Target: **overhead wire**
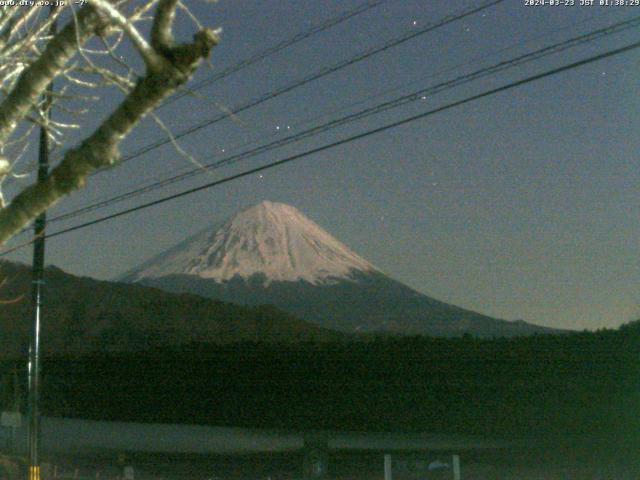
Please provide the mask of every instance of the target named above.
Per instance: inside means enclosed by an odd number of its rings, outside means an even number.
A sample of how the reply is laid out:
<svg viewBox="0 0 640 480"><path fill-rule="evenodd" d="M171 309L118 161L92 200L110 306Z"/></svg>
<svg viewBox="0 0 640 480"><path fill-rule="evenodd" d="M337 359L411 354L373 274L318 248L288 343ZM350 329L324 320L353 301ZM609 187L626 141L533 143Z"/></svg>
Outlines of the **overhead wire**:
<svg viewBox="0 0 640 480"><path fill-rule="evenodd" d="M402 44L412 39L501 3L506 0L488 0L479 5L470 7L456 13L450 14L433 23L429 23L423 28L416 30L411 30L380 45L361 52L357 55L314 73L242 105L233 110L229 111L183 130L179 133L151 143L121 158L119 164L127 162L164 145L175 142L181 138L243 111L256 106L309 83L380 53ZM92 172L91 176L110 170L106 168ZM23 229L20 233L27 231Z"/></svg>
<svg viewBox="0 0 640 480"><path fill-rule="evenodd" d="M366 12L386 2L388 0L375 0L363 3L350 10L344 12L315 25L308 29L297 33L291 37L286 39L228 67L208 78L188 87L181 87L181 91L173 96L165 100L158 108L166 106L186 96L194 94L196 90L203 88L266 58L300 42L340 24L356 16ZM167 140L171 143L171 138Z"/></svg>
<svg viewBox="0 0 640 480"><path fill-rule="evenodd" d="M200 174L206 171L222 167L289 144L294 143L345 124L349 123L405 105L453 88L541 58L549 55L558 53L577 46L592 42L606 36L640 26L640 16L638 16L555 44L544 47L508 60L501 61L495 64L419 90L342 117L289 136L225 158L217 161L130 191L96 203L53 217L50 223L66 220L124 201Z"/></svg>
<svg viewBox="0 0 640 480"><path fill-rule="evenodd" d="M469 66L496 55L522 46L560 31L564 31L570 26L575 26L583 24L596 18L600 19L604 15L597 13L577 23L572 22L561 27L552 29L502 48L477 56L467 61L453 65L441 70L429 74L402 86L397 86L365 96L353 102L344 104L338 108L318 114L296 122L297 127L311 125L314 121L346 111L389 94L394 93L425 80L440 76L465 66ZM281 135L280 131L266 135L261 135L240 143L221 149L222 153L229 149L231 150L256 144L261 140ZM101 204L131 193L125 189L125 191L114 196L113 194L103 195L93 204L70 212L66 212L53 219L86 209L93 209L94 205ZM128 189L143 189L156 183L173 178L159 175L131 184ZM188 165L173 169L168 173L174 175L189 169ZM204 170L208 170L208 164L204 164ZM613 10L608 10L606 14L612 14ZM465 42L457 42L456 46Z"/></svg>
<svg viewBox="0 0 640 480"><path fill-rule="evenodd" d="M354 135L296 154L281 159L237 174L152 201L49 234L44 238L52 238L66 234L116 218L173 200L276 167L358 140L395 128L399 127L453 108L460 106L555 75L640 48L640 41L583 59L578 61L518 80L499 87L488 90L422 113L415 115ZM4 256L7 252L1 252L0 256Z"/></svg>
<svg viewBox="0 0 640 480"><path fill-rule="evenodd" d="M506 0L490 0L479 5L468 8L457 13L448 15L437 21L415 31L411 30L380 45L361 52L356 55L320 70L247 102L232 108L227 111L184 129L170 137L166 137L150 143L122 157L119 164L125 163L160 147L171 143L223 120L231 117L305 85L395 47L415 38L494 6ZM95 172L97 174L109 169L103 169Z"/></svg>
<svg viewBox="0 0 640 480"><path fill-rule="evenodd" d="M327 30L344 22L356 16L366 12L386 2L388 0L376 0L363 3L351 10L346 11L321 23L313 26L306 31L300 32L289 38L284 40L277 44L260 51L250 57L240 61L209 77L191 85L188 90L183 91L166 100L162 105L163 107L180 99L188 95L194 91L203 88L266 58L317 34Z"/></svg>
<svg viewBox="0 0 640 480"><path fill-rule="evenodd" d="M322 114L314 116L303 121L297 124L300 125L305 125L319 118L341 112L348 109L363 103L368 100L376 98L386 93L397 90L398 89L392 89L387 91L373 95L368 96L364 99L362 99L347 105L339 108L330 112L326 112ZM450 67L443 71L434 74L430 74L427 78L435 77L436 76L447 72L456 68L457 67ZM206 85L202 82L201 82L194 85L190 90L193 93L197 89L204 87ZM348 16L349 18L353 16L357 13L362 13L360 12L365 10L362 8L346 13L352 13ZM222 76L227 76L230 70L236 71L235 65L224 71ZM217 76L215 76L210 79L206 80L207 84L209 84L220 78ZM245 142L241 145L246 146L252 144L250 143L255 143L255 139L254 141ZM234 115L234 111L227 110L229 116ZM185 95L177 95L170 98L173 99L178 97L181 98ZM133 152L126 155L125 154L125 158L136 153L137 152ZM506 50L506 49L502 49L497 52L492 52L490 55ZM173 173L179 170L184 170L184 167L179 169L175 169L172 173ZM596 17L595 15L586 20L589 20ZM380 2L374 2L376 7ZM169 143L176 139L169 139ZM149 144L141 148L149 147ZM139 182L138 186L145 182ZM332 25L338 22L333 21ZM168 102L165 102L161 107L165 105ZM295 35L297 36L292 38L296 38L300 35ZM482 58L488 55L483 55L485 56L479 57ZM599 18L603 15L598 15ZM513 46L506 48L513 48ZM479 58L477 58L473 60L478 60ZM289 42L290 40L286 41ZM579 23L585 23L584 22ZM305 39L307 35L306 34ZM385 1L387 0L382 0ZM532 40L534 39L529 39ZM274 48L276 47L271 47ZM243 63L245 62L240 62ZM464 62L467 63L469 62ZM457 65L460 66L462 65Z"/></svg>
<svg viewBox="0 0 640 480"><path fill-rule="evenodd" d="M206 79L188 87L182 87L180 92L164 101L159 108L161 108L182 98L189 95L193 95L196 90L203 88L225 78L266 58L315 35L328 30L357 16L367 12L387 2L387 0L372 0L361 4L350 10L345 11L320 23L311 26L311 27L260 51L251 56L232 65Z"/></svg>

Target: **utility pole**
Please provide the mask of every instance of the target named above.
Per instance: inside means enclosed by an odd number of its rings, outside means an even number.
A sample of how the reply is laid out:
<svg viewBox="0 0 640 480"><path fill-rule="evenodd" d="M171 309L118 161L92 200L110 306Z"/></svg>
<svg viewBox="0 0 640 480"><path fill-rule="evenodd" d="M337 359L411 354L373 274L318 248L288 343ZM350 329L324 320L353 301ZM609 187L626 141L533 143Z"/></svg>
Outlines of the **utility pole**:
<svg viewBox="0 0 640 480"><path fill-rule="evenodd" d="M32 302L34 311L29 350L28 377L28 417L29 465L28 480L40 480L40 463L39 452L40 430L39 392L40 388L40 339L43 296L42 288L44 279L46 212L44 212L35 219L34 232L35 237L33 253L32 282ZM53 83L50 83L43 98L43 123L40 127L39 146L39 156L37 176L37 183L43 182L47 179L49 172L49 143L47 121L51 116L51 110L53 87ZM56 21L51 24L50 31L51 35L56 33ZM53 15L55 7L51 7L49 15Z"/></svg>

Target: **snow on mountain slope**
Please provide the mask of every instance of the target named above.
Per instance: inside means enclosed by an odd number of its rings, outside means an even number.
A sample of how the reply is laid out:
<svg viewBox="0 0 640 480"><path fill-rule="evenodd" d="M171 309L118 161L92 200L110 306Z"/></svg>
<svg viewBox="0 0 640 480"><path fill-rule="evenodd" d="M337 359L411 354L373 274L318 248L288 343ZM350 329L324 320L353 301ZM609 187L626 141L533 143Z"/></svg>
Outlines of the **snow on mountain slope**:
<svg viewBox="0 0 640 480"><path fill-rule="evenodd" d="M188 239L166 252L161 254L125 275L127 282L178 274L194 275L224 283L236 277L247 279L255 275L264 275L266 284L275 281L306 281L314 285L331 283L339 279L351 279L355 273L379 272L375 267L352 251L292 206L266 201L239 212L220 227L204 231Z"/></svg>
<svg viewBox="0 0 640 480"><path fill-rule="evenodd" d="M347 332L388 332L405 335L457 336L467 333L483 337L523 335L547 332L542 327L505 321L442 302L423 294L389 277L349 249L293 207L266 201L242 211L217 228L208 229L186 240L124 275L121 281L139 283L175 293L190 293L217 300L244 305L273 305L290 314L326 329Z"/></svg>

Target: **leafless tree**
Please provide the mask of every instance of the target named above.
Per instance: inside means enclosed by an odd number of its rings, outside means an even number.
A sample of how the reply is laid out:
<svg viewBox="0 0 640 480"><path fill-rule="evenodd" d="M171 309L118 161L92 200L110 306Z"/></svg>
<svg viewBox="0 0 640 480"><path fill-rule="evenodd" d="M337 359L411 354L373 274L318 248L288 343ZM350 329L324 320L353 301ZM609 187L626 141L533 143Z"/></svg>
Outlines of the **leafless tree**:
<svg viewBox="0 0 640 480"><path fill-rule="evenodd" d="M144 117L153 113L162 101L187 82L218 41L219 31L202 27L180 0L88 0L81 6L69 0L51 9L40 2L22 2L15 0L15 6L0 6L0 187L20 175L25 163L21 155L26 150L33 128L44 125L50 142L62 148L71 130L80 127L77 118L91 109L83 103L100 99L104 88L117 88L122 92L121 101L97 127L65 150L45 181L25 187L7 201L0 195L0 246L41 213L75 190L83 187L92 172L119 164L119 145ZM191 42L177 43L173 36L174 20L179 12L185 12L194 22L196 31ZM65 115L49 118L48 111L52 104ZM130 65L136 64L138 57L144 71L138 74ZM47 95L48 87L55 79L57 87L55 93ZM121 52L134 52L137 58L125 57ZM62 27L55 31L50 27L54 21ZM133 46L122 50L123 42Z"/></svg>

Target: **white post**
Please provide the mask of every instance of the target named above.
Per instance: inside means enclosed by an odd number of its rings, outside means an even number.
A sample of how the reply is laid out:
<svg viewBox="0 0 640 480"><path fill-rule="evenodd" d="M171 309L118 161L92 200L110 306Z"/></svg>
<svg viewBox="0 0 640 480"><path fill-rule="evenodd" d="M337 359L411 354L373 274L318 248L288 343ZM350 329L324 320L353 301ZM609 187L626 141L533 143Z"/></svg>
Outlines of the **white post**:
<svg viewBox="0 0 640 480"><path fill-rule="evenodd" d="M454 480L461 480L461 479L460 459L459 455L453 455L452 461L453 467L453 476Z"/></svg>
<svg viewBox="0 0 640 480"><path fill-rule="evenodd" d="M134 480L134 470L133 466L129 465L128 465L124 467L123 472L123 476L124 480Z"/></svg>
<svg viewBox="0 0 640 480"><path fill-rule="evenodd" d="M392 462L391 455L389 454L385 454L384 457L384 476L385 480L392 480Z"/></svg>

